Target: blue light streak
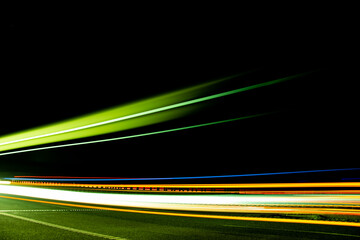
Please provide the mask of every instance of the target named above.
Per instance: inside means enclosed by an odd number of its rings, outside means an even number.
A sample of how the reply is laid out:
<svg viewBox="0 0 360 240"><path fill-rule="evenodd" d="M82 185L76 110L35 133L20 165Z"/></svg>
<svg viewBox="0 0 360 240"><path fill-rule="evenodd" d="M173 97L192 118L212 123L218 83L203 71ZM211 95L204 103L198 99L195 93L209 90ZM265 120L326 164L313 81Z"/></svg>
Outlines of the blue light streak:
<svg viewBox="0 0 360 240"><path fill-rule="evenodd" d="M90 178L92 179L80 178L82 179L76 178L65 178L67 179L59 178L53 178L55 179L49 178L3 178L7 180L28 181L47 181L52 182L56 181L65 182L71 182L78 181L87 182L122 181L143 181L166 180L179 180L202 179L224 178L247 177L261 176L282 175L290 174L313 173L326 172L343 171L360 170L360 168L345 168L343 169L333 169L317 170L295 171L282 172L262 173L254 173L248 174L230 175L208 176L179 177L165 177L159 178L161 177L155 178L114 178L98 179Z"/></svg>

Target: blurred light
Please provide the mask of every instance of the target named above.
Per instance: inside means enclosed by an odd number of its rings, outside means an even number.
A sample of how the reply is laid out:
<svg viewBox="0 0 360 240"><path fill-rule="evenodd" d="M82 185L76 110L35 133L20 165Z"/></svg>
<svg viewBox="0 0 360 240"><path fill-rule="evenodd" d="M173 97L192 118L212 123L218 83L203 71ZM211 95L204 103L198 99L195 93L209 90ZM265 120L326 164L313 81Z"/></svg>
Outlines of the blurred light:
<svg viewBox="0 0 360 240"><path fill-rule="evenodd" d="M99 143L113 141L123 140L132 138L148 136L172 132L185 130L195 128L208 126L212 125L225 123L235 121L251 118L261 116L268 114L269 113L265 113L261 114L256 114L242 117L224 120L213 122L195 125L177 128L171 129L152 132L140 134L125 136L107 139L98 140L75 143L51 146L34 148L22 150L6 152L4 153L0 153L0 156L21 153L36 151L43 150L58 148L69 147L90 144Z"/></svg>
<svg viewBox="0 0 360 240"><path fill-rule="evenodd" d="M196 98L204 94L209 86L224 80L222 79L182 90L166 94L129 104L112 108L95 113L54 124L13 134L0 138L0 151L3 151L25 147L75 139L99 135L107 133L111 133L167 121L187 114L193 110L194 104L258 88L278 83L298 77L304 74L295 75L270 81L204 97ZM231 76L225 79L236 77Z"/></svg>
<svg viewBox="0 0 360 240"><path fill-rule="evenodd" d="M335 195L320 196L316 195L302 196L291 195L277 196L254 196L232 195L208 195L204 196L192 195L184 195L118 194L88 193L69 191L64 191L26 187L0 186L0 193L65 201L103 205L121 206L160 209L190 211L221 212L240 212L267 213L312 214L359 215L359 210L355 209L335 208L309 208L311 203L321 203L325 205L329 204L329 201L339 203L350 200L354 202L360 203L360 195L353 195L349 196ZM237 216L203 214L197 213L169 212L145 210L114 208L99 206L94 206L71 203L55 202L41 200L20 198L5 196L0 196L0 198L4 198L27 201L67 206L126 212L188 217L254 221L316 224L335 225L360 227L360 223L354 222L327 221L317 220L297 219ZM299 206L291 208L290 204Z"/></svg>
<svg viewBox="0 0 360 240"><path fill-rule="evenodd" d="M157 194L139 194L103 193L81 192L62 190L48 189L31 187L1 185L0 188L0 193L56 200L78 202L96 204L115 205L119 206L146 207L144 206L152 207L157 204L200 204L223 205L247 205L270 204L292 204L327 203L344 203L348 202L360 204L360 196L355 194L349 195L338 195L334 194L318 195L314 194L306 195L251 195L229 194L224 195L218 194L205 195L193 194L188 195L180 194L165 195Z"/></svg>
<svg viewBox="0 0 360 240"><path fill-rule="evenodd" d="M335 171L345 171L360 170L360 168L345 168L343 169L333 169L317 170L295 171L282 172L262 173L243 174L233 175L228 175L206 176L180 177L175 177L153 178L100 178L102 177L95 178L93 177L89 178L83 177L79 178L73 177L74 178L68 177L61 177L57 178L49 177L45 178L41 176L27 176L29 177L24 176L12 178L4 178L10 180L22 180L45 181L137 181L142 180L140 181L147 180L175 180L196 179L200 179L223 178L246 177L260 176L281 175L307 173L334 172ZM225 121L219 121L221 122L216 122L205 124L190 126L191 127L197 127L212 124L217 124ZM294 183L300 186L303 186L303 184L316 184L314 183ZM260 116L258 115L247 116L246 118L251 117ZM348 183L337 183L346 185ZM239 118L236 120L244 119L244 118ZM288 182L284 184L289 184Z"/></svg>
<svg viewBox="0 0 360 240"><path fill-rule="evenodd" d="M0 184L8 185L11 184L11 181L0 181Z"/></svg>
<svg viewBox="0 0 360 240"><path fill-rule="evenodd" d="M159 112L173 109L172 105L195 98L203 94L210 85L219 81L204 84L189 88L158 96L128 104L115 107L105 110L83 116L37 128L28 130L18 133L13 134L0 138L0 151L9 150L24 147L37 145L98 135L152 124L178 117L184 114L186 109L169 111L161 113Z"/></svg>

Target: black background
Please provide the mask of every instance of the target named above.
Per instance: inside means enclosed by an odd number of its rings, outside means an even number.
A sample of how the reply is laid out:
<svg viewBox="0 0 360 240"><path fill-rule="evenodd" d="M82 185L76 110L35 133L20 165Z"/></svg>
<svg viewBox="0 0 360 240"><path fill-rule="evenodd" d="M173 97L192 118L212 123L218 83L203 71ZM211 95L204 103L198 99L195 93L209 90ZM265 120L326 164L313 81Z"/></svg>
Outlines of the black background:
<svg viewBox="0 0 360 240"><path fill-rule="evenodd" d="M12 17L2 27L5 41L2 45L4 63L0 91L1 104L0 133L2 135L66 119L110 107L235 74L249 71L253 72L232 82L233 86L245 86L305 72L312 72L299 79L221 99L200 113L174 121L106 136L110 137L147 132L271 111L276 113L267 116L203 128L113 142L11 155L0 157L0 177L10 177L14 175L45 175L143 177L216 175L355 167L352 153L354 145L351 137L353 129L351 123L354 110L354 96L338 75L344 70L342 42L335 38L334 25L331 17L320 14L318 10L312 12L294 8L279 12L255 11L250 13L244 8L182 8L168 6L167 10L150 11L146 7L130 10L122 6L117 6L112 12L83 10L80 14L57 13L55 17L49 11L46 16Z"/></svg>

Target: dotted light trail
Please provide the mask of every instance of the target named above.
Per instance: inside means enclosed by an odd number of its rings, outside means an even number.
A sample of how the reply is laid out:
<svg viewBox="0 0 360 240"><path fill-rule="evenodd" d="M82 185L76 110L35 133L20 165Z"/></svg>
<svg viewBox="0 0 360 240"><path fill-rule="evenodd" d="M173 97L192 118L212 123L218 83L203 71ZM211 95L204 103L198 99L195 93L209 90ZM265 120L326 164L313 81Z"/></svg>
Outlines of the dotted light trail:
<svg viewBox="0 0 360 240"><path fill-rule="evenodd" d="M360 170L360 168L344 168L342 169L329 169L317 170L295 171L282 172L262 173L243 174L233 175L226 175L204 176L180 177L173 177L151 178L100 178L96 177L88 178L83 177L79 178L73 177L75 178L66 177L58 178L54 178L49 176L46 178L42 178L41 176L33 177L29 176L29 177L24 176L20 177L10 178L4 178L7 180L17 180L40 181L60 181L64 182L67 181L71 182L78 181L84 181L88 182L93 181L99 182L100 181L140 181L147 180L151 181L156 180L175 180L196 179L200 179L223 178L247 177L260 176L283 175L292 174L313 173L328 172L345 171L349 171ZM315 183L293 183L292 185L306 186L308 184L317 184ZM290 183L284 183L285 187ZM339 184L348 184L345 182L343 183L336 183ZM266 186L266 184L261 184L261 186ZM280 186L283 184L279 183L278 185Z"/></svg>
<svg viewBox="0 0 360 240"><path fill-rule="evenodd" d="M8 196L0 196L2 198L68 206L93 209L116 211L136 213L164 215L184 217L190 217L211 218L235 220L260 221L317 224L349 226L360 227L360 223L350 222L325 221L301 219L255 217L231 216L227 215L209 214L212 212L233 213L258 213L265 214L274 213L279 214L283 213L288 214L323 214L360 216L359 209L345 208L342 205L340 208L328 207L326 205L343 204L347 202L360 205L360 195L352 195L348 196L331 194L324 195L277 195L279 196L267 195L255 196L233 195L184 195L130 194L94 193L59 190L4 185L0 185L0 194L6 194L45 199L45 200L30 199ZM158 209L177 211L200 211L204 213L195 213L153 211ZM127 207L144 208L150 210L124 209L118 207ZM313 203L322 205L309 208ZM48 200L65 201L63 202L54 202ZM85 204L94 204L99 206L83 205Z"/></svg>

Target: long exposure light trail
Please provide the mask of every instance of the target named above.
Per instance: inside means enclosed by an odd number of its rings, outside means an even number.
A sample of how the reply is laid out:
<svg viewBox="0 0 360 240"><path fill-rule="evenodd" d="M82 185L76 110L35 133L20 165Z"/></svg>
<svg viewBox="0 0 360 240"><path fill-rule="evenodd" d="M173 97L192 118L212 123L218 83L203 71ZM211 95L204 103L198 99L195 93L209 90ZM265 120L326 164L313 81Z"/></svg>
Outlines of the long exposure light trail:
<svg viewBox="0 0 360 240"><path fill-rule="evenodd" d="M178 206L173 204L162 204L161 209L173 210L192 211L215 212L219 212L246 213L285 213L308 214L324 214L339 215L343 215L360 216L360 210L356 209L327 208L323 208L293 207L280 206L282 207L274 206L229 206L223 206L207 204L188 204L187 206L181 205ZM20 198L5 196L0 196L0 197L14 199L24 199ZM35 200L33 201L45 202L47 201ZM27 198L23 200L28 200Z"/></svg>
<svg viewBox="0 0 360 240"><path fill-rule="evenodd" d="M81 142L75 143L65 144L50 146L34 148L22 150L13 151L2 153L0 153L0 156L9 155L13 154L29 152L43 150L59 148L76 146L90 144L106 142L113 141L123 140L132 138L148 136L179 131L196 128L202 127L219 124L230 122L247 119L250 118L263 116L268 114L270 113L264 113L260 114L256 114L242 117L224 120L206 123L194 125L183 127L177 128L158 131L140 134L119 137L113 138Z"/></svg>
<svg viewBox="0 0 360 240"><path fill-rule="evenodd" d="M199 184L92 184L88 183L84 184L78 183L57 183L61 186L98 187L124 187L147 188L337 188L341 187L350 188L355 188L360 187L360 182L308 182L304 183L231 183ZM42 179L14 178L4 178L7 180L14 180L21 181L23 180L28 181L32 181L36 180L41 181L45 181ZM32 182L28 184L31 185L45 186L49 184L48 182ZM55 181L57 179L50 179L49 182Z"/></svg>
<svg viewBox="0 0 360 240"><path fill-rule="evenodd" d="M113 109L100 116L97 114L90 115L86 117L86 121L81 117L75 121L66 122L32 130L26 131L22 133L6 136L0 139L0 151L55 142L93 136L129 129L136 127L149 125L171 119L187 113L189 109L174 112L170 111L179 108L242 92L258 88L275 84L301 76L301 74L296 75L265 82L224 92L190 100L188 99L200 94L204 90L202 85L200 93L198 87L195 87L196 90L194 94L194 88L176 92L172 94L168 94L152 99L142 101L137 105L131 104L127 106ZM117 123L125 121L125 123L115 126L106 126ZM109 116L113 116L121 114L121 116L109 119ZM139 121L139 117L145 117ZM185 99L185 101L178 101L181 99ZM102 118L107 120L99 121Z"/></svg>
<svg viewBox="0 0 360 240"><path fill-rule="evenodd" d="M24 147L25 143L20 144L20 142L25 142L29 143L30 140L38 140L36 141L32 141L34 144L41 143L39 138L45 138L49 139L50 136L61 135L65 135L68 137L63 139L71 139L71 137L68 133L81 130L91 130L87 128L99 127L106 124L114 123L115 119L123 121L125 117L128 118L142 112L166 106L191 99L203 94L210 85L219 81L212 82L170 93L124 105L119 106L109 109L68 120L50 125L28 130L2 137L0 140L0 150L9 150L10 146L5 147L5 145L12 145L14 150L15 142L17 147ZM101 129L104 134L106 129L102 128ZM115 129L113 124L112 125L112 130Z"/></svg>
<svg viewBox="0 0 360 240"><path fill-rule="evenodd" d="M149 210L122 209L114 207L137 207L155 209L190 211L215 212L249 213L278 213L315 214L346 215L359 216L359 209L330 208L317 208L301 207L313 203L321 203L326 206L329 201L341 203L351 198L352 202L360 203L360 195L342 196L344 195L331 195L321 196L313 195L305 196L291 195L277 196L265 195L261 196L221 195L208 195L204 196L194 195L168 195L136 194L116 194L90 193L33 188L29 187L9 186L0 186L0 193L60 201L65 201L66 203L43 200L29 199L7 196L0 196L0 197L14 199L44 203L106 210L131 212L136 213L157 214L188 217L197 217L227 219L237 220L260 221L266 221L296 223L321 224L334 225L353 226L360 227L360 223L352 222L324 221L299 219L257 217L229 216L222 215L182 213L174 212L161 212ZM277 206L280 204L291 204L301 206L299 207ZM84 204L91 204L113 206L113 207L83 205ZM266 207L261 205L266 203Z"/></svg>
<svg viewBox="0 0 360 240"><path fill-rule="evenodd" d="M151 178L122 178L100 177L68 177L66 176L62 177L60 176L56 177L46 176L48 177L40 176L19 176L12 178L5 178L11 180L17 180L40 181L88 181L86 182L93 181L123 181L150 180L183 180L190 179L188 180L199 179L224 178L247 177L260 176L283 175L292 174L313 173L330 172L343 171L347 171L360 170L360 168L344 168L342 169L327 169L315 170L293 171L282 172L260 173L243 174L231 175L225 175L203 176L181 177L173 177ZM215 124L217 123L212 123ZM201 125L196 125L199 126Z"/></svg>
<svg viewBox="0 0 360 240"><path fill-rule="evenodd" d="M223 195L219 194L207 195L201 195L195 194L187 195L179 194L169 195L147 194L131 194L109 193L79 192L73 191L52 189L7 185L0 185L0 193L5 194L10 194L23 196L49 199L66 201L83 202L95 204L101 204L135 206L153 203L192 204L220 204L224 205L263 204L290 204L311 203L324 203L333 202L331 203L355 202L360 203L359 195L333 195L329 194L323 195L267 195L245 195L233 194Z"/></svg>

